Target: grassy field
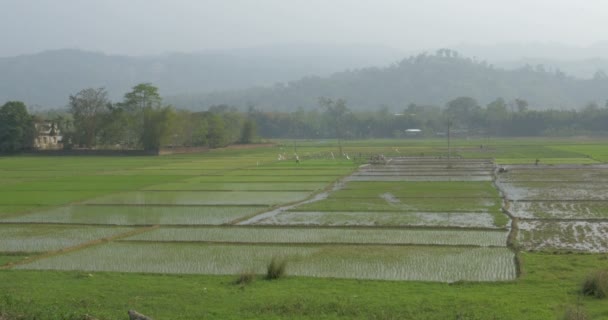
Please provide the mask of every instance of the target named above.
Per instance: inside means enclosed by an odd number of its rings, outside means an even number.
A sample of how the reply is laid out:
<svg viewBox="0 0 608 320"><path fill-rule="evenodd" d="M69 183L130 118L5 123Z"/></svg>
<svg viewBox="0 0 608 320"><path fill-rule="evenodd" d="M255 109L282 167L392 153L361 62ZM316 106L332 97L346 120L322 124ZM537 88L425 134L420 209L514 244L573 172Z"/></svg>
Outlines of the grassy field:
<svg viewBox="0 0 608 320"><path fill-rule="evenodd" d="M201 154L154 157L48 157L20 156L0 157L0 317L27 319L81 319L85 313L100 319L125 318L127 309L135 309L158 319L557 319L568 308L578 304L594 319L608 318L605 301L578 295L580 284L591 270L608 267L604 199L605 167L597 165L608 160L606 140L586 139L454 139L451 162L447 162L445 140L397 140L343 141L343 156L338 153L336 141L297 141L300 164L295 161L292 141L257 149L223 149ZM287 261L287 278L276 281L261 280L267 264L275 257ZM415 157L362 167L374 153L392 157ZM258 273L258 280L250 284L234 284L239 274ZM495 177L494 161L508 170ZM513 226L503 208L521 219ZM503 204L502 195L524 201ZM563 201L569 195L579 202Z"/></svg>

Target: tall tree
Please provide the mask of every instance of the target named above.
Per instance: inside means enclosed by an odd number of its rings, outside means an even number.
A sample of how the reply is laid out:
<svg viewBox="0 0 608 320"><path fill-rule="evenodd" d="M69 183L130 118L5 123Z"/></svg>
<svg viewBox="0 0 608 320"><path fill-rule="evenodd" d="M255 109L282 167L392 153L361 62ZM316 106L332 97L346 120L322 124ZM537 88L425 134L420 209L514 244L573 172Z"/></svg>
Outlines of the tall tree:
<svg viewBox="0 0 608 320"><path fill-rule="evenodd" d="M158 92L158 88L154 86L150 83L140 83L132 88L132 91L125 94L124 105L128 108L137 109L142 110L146 108L160 108L162 101L162 99Z"/></svg>
<svg viewBox="0 0 608 320"><path fill-rule="evenodd" d="M158 150L161 146L165 145L170 141L171 137L172 128L176 115L174 111L171 107L166 107L155 109L147 107L144 110L144 125L142 139L142 145L145 150Z"/></svg>
<svg viewBox="0 0 608 320"><path fill-rule="evenodd" d="M245 120L242 127L241 132L240 142L244 144L248 144L253 142L255 138L256 134L256 125L254 121L250 119L246 119L248 120Z"/></svg>
<svg viewBox="0 0 608 320"><path fill-rule="evenodd" d="M69 109L73 116L74 132L73 137L77 143L86 147L92 147L96 145L99 131L103 121L103 114L107 112L109 104L108 95L107 91L103 88L94 89L90 88L82 90L76 94L69 97Z"/></svg>
<svg viewBox="0 0 608 320"><path fill-rule="evenodd" d="M28 114L25 104L19 101L9 101L0 108L0 151L7 152L13 152L31 148L33 144L36 134L35 126L32 116Z"/></svg>
<svg viewBox="0 0 608 320"><path fill-rule="evenodd" d="M216 113L210 113L208 120L208 128L207 139L209 147L214 148L222 147L228 144L227 136L225 128L224 120L223 120L222 116Z"/></svg>
<svg viewBox="0 0 608 320"><path fill-rule="evenodd" d="M133 147L137 146L141 147L146 139L145 135L146 127L149 129L152 124L149 125L145 123L147 120L152 118L146 116L146 110L152 110L161 108L162 99L158 92L158 88L149 83L140 83L132 88L132 91L125 94L124 100L120 107L126 111L126 116L124 120L127 122L127 127L128 129L125 134L125 143Z"/></svg>

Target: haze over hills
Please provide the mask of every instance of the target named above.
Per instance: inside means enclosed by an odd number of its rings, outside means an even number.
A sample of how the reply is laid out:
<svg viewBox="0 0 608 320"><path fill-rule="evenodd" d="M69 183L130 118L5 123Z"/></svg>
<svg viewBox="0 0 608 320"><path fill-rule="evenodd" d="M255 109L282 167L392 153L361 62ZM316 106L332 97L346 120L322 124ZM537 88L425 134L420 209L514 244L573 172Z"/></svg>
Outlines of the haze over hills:
<svg viewBox="0 0 608 320"><path fill-rule="evenodd" d="M388 64L401 58L405 55L398 50L386 47L355 45L350 46L326 45L277 45L251 48L206 51L201 53L170 53L162 55L136 56L107 55L102 53L68 49L49 51L36 54L4 58L0 58L0 101L21 100L30 105L39 105L43 107L60 107L67 104L68 96L88 87L105 87L109 92L113 100L121 100L123 94L137 83L150 82L159 87L163 96L167 96L186 93L203 93L268 85L300 78L309 75L326 75L343 70Z"/></svg>
<svg viewBox="0 0 608 320"><path fill-rule="evenodd" d="M230 104L242 107L253 105L262 108L285 110L301 107L316 107L318 96L345 98L356 108L374 108L380 105L386 105L396 110L411 102L440 105L457 96L469 95L484 103L499 97L507 99L524 98L537 108L575 108L595 100L603 106L608 90L604 82L591 80L598 70L608 71L608 43L600 43L586 48L552 44L536 44L526 45L508 44L492 46L468 45L455 46L460 53L459 59L428 59L418 63L415 68L399 61L418 53L409 53L387 47L366 45L277 45L238 49L215 50L196 53L169 53L161 55L137 56L107 55L102 53L67 49L0 59L0 101L19 100L45 108L62 107L67 104L68 96L88 87L106 87L114 101L120 101L124 93L137 83L150 82L159 87L167 102L182 108L204 109L215 104Z"/></svg>

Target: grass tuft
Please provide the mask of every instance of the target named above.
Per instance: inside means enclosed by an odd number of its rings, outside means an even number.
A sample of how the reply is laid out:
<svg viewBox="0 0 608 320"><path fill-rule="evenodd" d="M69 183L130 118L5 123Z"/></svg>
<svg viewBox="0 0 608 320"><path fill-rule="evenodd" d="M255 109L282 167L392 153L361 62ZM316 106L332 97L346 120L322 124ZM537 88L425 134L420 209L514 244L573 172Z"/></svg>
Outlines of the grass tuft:
<svg viewBox="0 0 608 320"><path fill-rule="evenodd" d="M269 264L268 263L267 270L266 279L269 280L275 280L284 277L286 274L286 269L287 261L282 259L273 258Z"/></svg>
<svg viewBox="0 0 608 320"><path fill-rule="evenodd" d="M240 274L235 281L235 284L245 286L243 285L247 285L251 283L256 280L256 275L254 272L250 271L247 271Z"/></svg>
<svg viewBox="0 0 608 320"><path fill-rule="evenodd" d="M587 320L591 318L588 315L582 307L577 305L577 306L567 308L562 318L562 320Z"/></svg>
<svg viewBox="0 0 608 320"><path fill-rule="evenodd" d="M605 298L608 294L608 270L596 270L587 276L582 286L582 294L586 296L592 296L598 298Z"/></svg>

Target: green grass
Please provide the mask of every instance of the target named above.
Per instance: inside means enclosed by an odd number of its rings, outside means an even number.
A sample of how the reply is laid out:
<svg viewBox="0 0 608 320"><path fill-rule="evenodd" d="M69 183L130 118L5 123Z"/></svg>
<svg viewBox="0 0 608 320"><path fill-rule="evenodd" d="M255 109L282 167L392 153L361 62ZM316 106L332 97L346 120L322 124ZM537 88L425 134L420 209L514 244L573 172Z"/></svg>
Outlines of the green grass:
<svg viewBox="0 0 608 320"><path fill-rule="evenodd" d="M556 255L523 253L524 275L517 281L496 283L462 283L452 284L421 282L364 281L356 280L289 277L277 282L255 281L243 289L233 284L234 276L179 275L173 276L148 274L60 272L10 270L0 272L0 304L7 309L33 314L51 311L58 313L70 311L91 315L103 320L123 318L130 308L159 319L177 318L186 320L208 318L237 319L456 319L458 315L471 319L527 319L552 320L562 315L567 305L576 303L580 285L590 271L608 267L608 259L599 255ZM588 297L579 301L595 320L608 317L605 301Z"/></svg>
<svg viewBox="0 0 608 320"><path fill-rule="evenodd" d="M144 188L144 190L160 190L203 191L313 191L322 189L326 187L327 183L321 182L255 182L243 183L227 182L223 183L213 182L190 181L186 182L168 183Z"/></svg>
<svg viewBox="0 0 608 320"><path fill-rule="evenodd" d="M0 252L0 267L7 264L17 262L24 259L28 257L29 255L28 253L20 252Z"/></svg>
<svg viewBox="0 0 608 320"><path fill-rule="evenodd" d="M206 192L186 191L141 191L137 192L129 192L113 194L93 199L87 200L85 204L116 204L121 205L125 204L134 205L270 205L274 205L293 202L303 200L309 196L311 192L293 191L210 191Z"/></svg>

